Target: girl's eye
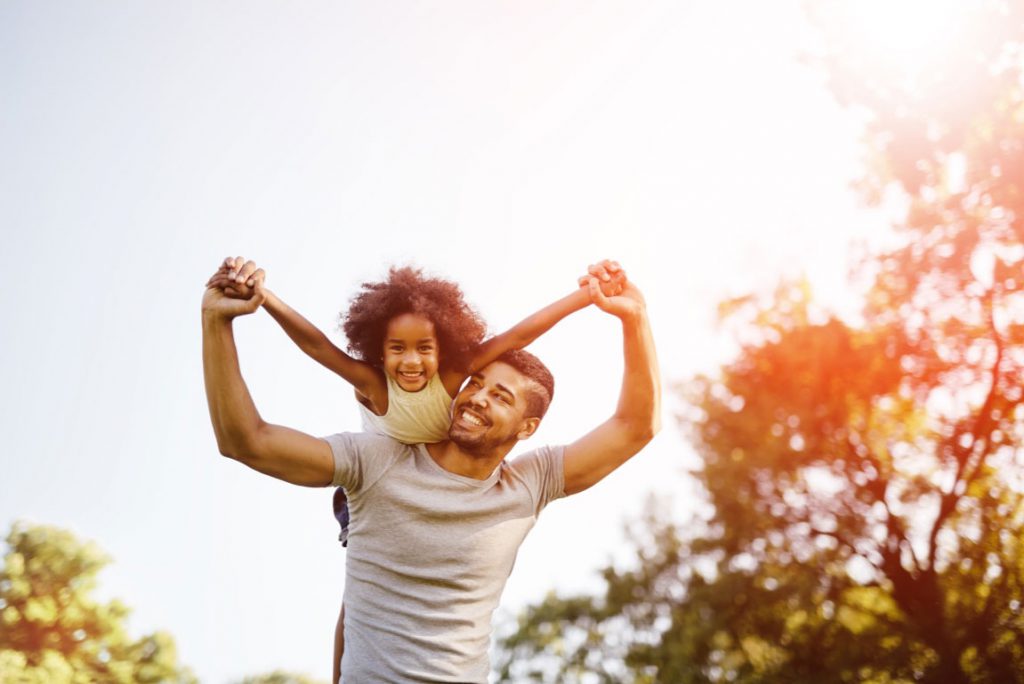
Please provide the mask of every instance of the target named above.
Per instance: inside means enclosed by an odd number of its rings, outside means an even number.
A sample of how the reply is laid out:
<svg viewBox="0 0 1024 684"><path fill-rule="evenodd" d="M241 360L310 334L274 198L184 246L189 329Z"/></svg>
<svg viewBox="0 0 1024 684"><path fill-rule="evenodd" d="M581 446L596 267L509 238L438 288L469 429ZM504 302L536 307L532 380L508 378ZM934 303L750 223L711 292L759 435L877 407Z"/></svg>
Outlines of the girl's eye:
<svg viewBox="0 0 1024 684"><path fill-rule="evenodd" d="M420 353L428 354L433 352L433 348L428 346L424 346L419 349Z"/></svg>

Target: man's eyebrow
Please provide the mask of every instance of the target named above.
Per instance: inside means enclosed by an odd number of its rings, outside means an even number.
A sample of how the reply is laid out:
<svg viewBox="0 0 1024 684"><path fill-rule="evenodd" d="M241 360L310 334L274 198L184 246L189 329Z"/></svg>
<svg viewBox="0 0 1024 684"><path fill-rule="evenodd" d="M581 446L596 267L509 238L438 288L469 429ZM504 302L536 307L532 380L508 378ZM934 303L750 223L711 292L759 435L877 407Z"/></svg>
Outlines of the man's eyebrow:
<svg viewBox="0 0 1024 684"><path fill-rule="evenodd" d="M495 388L499 391L507 394L514 399L517 396L513 390L501 383L495 383ZM485 381L486 377L482 371L479 371L469 376L469 379L480 381Z"/></svg>

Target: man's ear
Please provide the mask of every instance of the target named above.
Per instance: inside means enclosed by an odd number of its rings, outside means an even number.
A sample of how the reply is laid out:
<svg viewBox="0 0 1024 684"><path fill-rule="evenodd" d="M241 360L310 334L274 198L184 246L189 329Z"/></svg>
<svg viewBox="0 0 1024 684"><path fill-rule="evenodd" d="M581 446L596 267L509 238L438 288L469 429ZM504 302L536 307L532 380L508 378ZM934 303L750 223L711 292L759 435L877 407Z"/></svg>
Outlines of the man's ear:
<svg viewBox="0 0 1024 684"><path fill-rule="evenodd" d="M517 440L523 440L527 439L533 435L539 427L541 419L537 417L531 417L525 419L516 435Z"/></svg>

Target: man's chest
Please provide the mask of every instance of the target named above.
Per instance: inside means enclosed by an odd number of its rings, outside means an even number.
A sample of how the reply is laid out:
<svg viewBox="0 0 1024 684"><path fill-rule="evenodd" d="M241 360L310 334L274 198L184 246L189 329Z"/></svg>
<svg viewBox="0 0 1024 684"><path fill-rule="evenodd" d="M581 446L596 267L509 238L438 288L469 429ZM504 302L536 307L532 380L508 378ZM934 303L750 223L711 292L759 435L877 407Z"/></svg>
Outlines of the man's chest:
<svg viewBox="0 0 1024 684"><path fill-rule="evenodd" d="M518 548L535 522L533 499L525 487L515 482L498 482L488 487L468 487L463 483L442 478L423 478L420 472L396 474L382 479L367 493L353 501L349 553L367 551L393 570L417 575L425 573L459 585L506 578L511 569Z"/></svg>

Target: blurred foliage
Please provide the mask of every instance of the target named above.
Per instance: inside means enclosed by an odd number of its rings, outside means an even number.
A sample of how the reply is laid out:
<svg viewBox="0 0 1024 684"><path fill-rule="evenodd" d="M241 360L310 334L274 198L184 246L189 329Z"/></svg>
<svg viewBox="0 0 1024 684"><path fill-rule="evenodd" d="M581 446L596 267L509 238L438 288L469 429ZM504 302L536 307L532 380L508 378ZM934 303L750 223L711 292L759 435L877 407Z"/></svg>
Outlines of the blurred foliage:
<svg viewBox="0 0 1024 684"><path fill-rule="evenodd" d="M134 640L129 636L125 624L130 610L116 599L104 604L93 597L97 574L109 561L93 544L80 542L70 532L53 527L15 523L6 539L7 549L0 572L0 682L15 684L50 684L195 682L189 671L178 664L174 639L161 631Z"/></svg>
<svg viewBox="0 0 1024 684"><path fill-rule="evenodd" d="M241 680L238 684L327 684L322 680L318 680L306 675L287 672L278 670L273 672L261 675L247 677Z"/></svg>
<svg viewBox="0 0 1024 684"><path fill-rule="evenodd" d="M785 282L771 295L743 297L723 304L720 312L741 330L741 353L712 377L699 377L677 388L687 401L680 421L702 458L701 479L710 504L708 515L680 524L656 508L634 526L637 567L604 569L604 596L549 597L523 614L516 630L501 639L497 668L504 681L644 683L903 682L994 684L1024 683L1024 406L1024 187L1023 4L985 0L959 4L959 38L927 69L912 73L888 68L883 56L861 52L841 17L854 3L825 0L807 6L824 39L820 61L840 102L863 113L871 166L859 186L869 202L894 198L905 210L893 248L864 257L855 272L872 283L857 321L844 321L816 306L805 282Z"/></svg>

